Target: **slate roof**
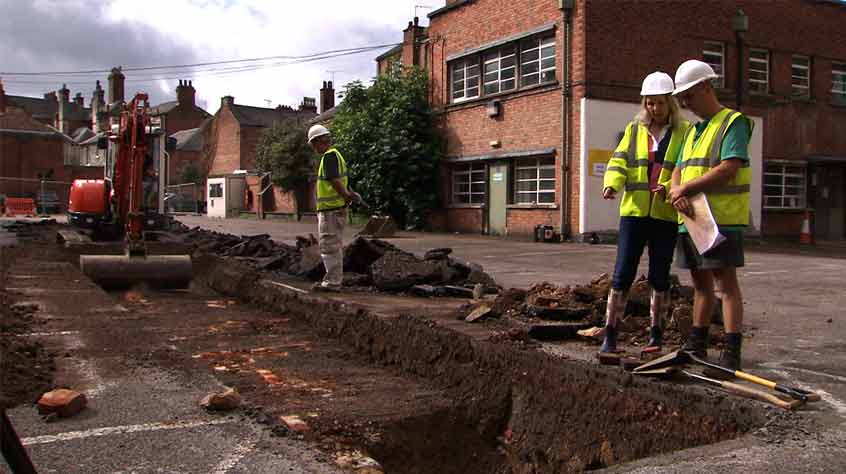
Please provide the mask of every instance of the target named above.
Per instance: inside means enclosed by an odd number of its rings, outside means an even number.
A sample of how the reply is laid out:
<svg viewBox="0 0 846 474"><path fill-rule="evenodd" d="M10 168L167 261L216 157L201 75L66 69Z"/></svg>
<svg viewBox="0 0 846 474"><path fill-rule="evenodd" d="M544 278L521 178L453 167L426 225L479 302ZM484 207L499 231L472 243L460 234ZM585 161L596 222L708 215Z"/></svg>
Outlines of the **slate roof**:
<svg viewBox="0 0 846 474"><path fill-rule="evenodd" d="M310 123L316 124L325 122L331 120L335 114L338 106L336 106L331 108L311 119Z"/></svg>
<svg viewBox="0 0 846 474"><path fill-rule="evenodd" d="M8 103L22 108L28 111L35 119L52 121L58 112L58 103L52 100L41 98L21 96L6 95ZM71 101L69 104L69 111L67 119L75 121L89 121L91 118L91 109L82 107Z"/></svg>
<svg viewBox="0 0 846 474"><path fill-rule="evenodd" d="M166 114L172 110L178 105L178 101L170 101L159 104L151 109L151 115L159 115Z"/></svg>
<svg viewBox="0 0 846 474"><path fill-rule="evenodd" d="M273 109L233 104L229 107L238 122L242 125L260 127L270 127L275 123L288 118L294 118L298 113L292 109Z"/></svg>
<svg viewBox="0 0 846 474"><path fill-rule="evenodd" d="M202 127L196 128L175 132L169 136L177 140L176 151L202 151L203 145L203 138Z"/></svg>

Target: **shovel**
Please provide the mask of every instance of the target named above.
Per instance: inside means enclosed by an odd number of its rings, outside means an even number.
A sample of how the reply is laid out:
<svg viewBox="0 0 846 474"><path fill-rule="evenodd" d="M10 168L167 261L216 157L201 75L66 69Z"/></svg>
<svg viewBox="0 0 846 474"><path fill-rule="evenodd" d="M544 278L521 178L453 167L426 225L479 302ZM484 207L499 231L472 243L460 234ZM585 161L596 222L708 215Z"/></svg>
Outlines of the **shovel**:
<svg viewBox="0 0 846 474"><path fill-rule="evenodd" d="M718 380L685 370L675 366L668 366L668 367L646 370L641 370L633 373L643 376L648 376L664 378L668 378L676 373L680 373L691 379L707 383L707 384L719 387L731 393L771 404L787 410L792 410L804 404L804 401L798 400L786 401L770 393L750 387L731 382Z"/></svg>
<svg viewBox="0 0 846 474"><path fill-rule="evenodd" d="M742 371L737 371L708 362L696 356L689 352L678 350L636 367L633 372L638 373L638 372L664 368L664 367L685 365L691 363L695 363L759 385L761 385L794 398L803 402L815 402L821 399L820 395L812 392L796 388L786 386Z"/></svg>

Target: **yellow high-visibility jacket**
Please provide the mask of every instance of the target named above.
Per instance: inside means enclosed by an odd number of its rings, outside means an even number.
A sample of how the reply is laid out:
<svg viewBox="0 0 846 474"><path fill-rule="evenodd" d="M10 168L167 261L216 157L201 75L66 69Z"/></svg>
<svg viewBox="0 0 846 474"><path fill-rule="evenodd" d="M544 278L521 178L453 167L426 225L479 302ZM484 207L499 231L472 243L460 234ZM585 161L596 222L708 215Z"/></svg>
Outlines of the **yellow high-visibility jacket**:
<svg viewBox="0 0 846 474"><path fill-rule="evenodd" d="M620 216L649 217L674 222L678 219L677 214L672 205L666 202L665 196L653 196L649 188L648 160L649 156L647 127L637 122L631 122L627 127L623 137L608 163L605 172L603 189L609 187L618 193L623 192L620 208ZM672 131L670 142L665 155L665 163L674 159L678 153L690 124L681 119ZM663 167L658 181L668 192L671 179L672 168Z"/></svg>
<svg viewBox="0 0 846 474"><path fill-rule="evenodd" d="M699 138L695 140L695 127L691 127L685 137L681 152L681 184L688 182L701 176L720 164L722 143L728 128L734 121L742 117L748 121L750 137L754 123L741 113L725 107L711 119ZM718 189L710 190L705 193L713 215L717 224L727 226L744 226L749 224L750 206L751 170L749 161L744 161L734 178L728 183ZM668 166L671 173L674 168L675 162L672 167Z"/></svg>

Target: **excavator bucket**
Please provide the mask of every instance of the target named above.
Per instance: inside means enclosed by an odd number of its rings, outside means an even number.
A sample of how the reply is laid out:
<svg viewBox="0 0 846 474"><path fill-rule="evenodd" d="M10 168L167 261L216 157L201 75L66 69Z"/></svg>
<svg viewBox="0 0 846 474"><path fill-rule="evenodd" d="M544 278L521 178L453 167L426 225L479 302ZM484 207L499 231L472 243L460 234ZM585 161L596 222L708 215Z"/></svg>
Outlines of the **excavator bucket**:
<svg viewBox="0 0 846 474"><path fill-rule="evenodd" d="M100 286L106 289L116 289L127 288L140 284L145 284L158 289L183 289L189 286L193 276L193 270L190 255L158 255L150 256L104 255L81 255L80 260L80 265L82 272Z"/></svg>

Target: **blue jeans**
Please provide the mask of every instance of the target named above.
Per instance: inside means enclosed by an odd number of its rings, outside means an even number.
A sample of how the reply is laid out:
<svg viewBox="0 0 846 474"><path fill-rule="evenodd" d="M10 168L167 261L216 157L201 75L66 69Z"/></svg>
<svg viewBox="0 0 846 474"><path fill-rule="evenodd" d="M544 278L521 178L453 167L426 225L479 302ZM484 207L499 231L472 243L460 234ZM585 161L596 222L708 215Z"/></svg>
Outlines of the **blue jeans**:
<svg viewBox="0 0 846 474"><path fill-rule="evenodd" d="M620 220L617 257L612 282L612 288L619 290L627 290L633 284L644 247L648 245L649 259L648 279L651 286L657 291L667 291L671 285L669 277L678 231L678 223L647 217L629 217L623 216Z"/></svg>

